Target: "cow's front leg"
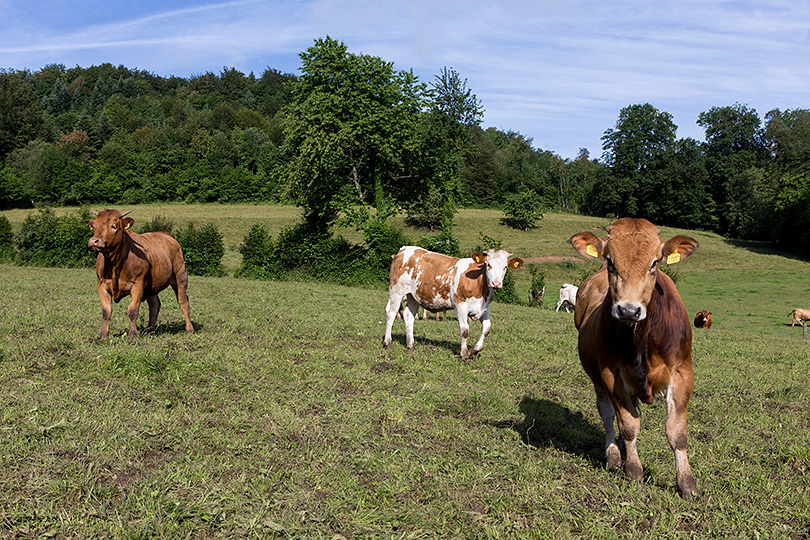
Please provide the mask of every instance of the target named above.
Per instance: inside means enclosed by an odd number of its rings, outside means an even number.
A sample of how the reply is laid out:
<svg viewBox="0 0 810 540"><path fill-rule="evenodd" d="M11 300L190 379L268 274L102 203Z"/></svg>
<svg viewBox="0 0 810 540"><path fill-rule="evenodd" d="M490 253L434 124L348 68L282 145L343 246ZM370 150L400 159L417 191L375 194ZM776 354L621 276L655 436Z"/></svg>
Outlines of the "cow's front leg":
<svg viewBox="0 0 810 540"><path fill-rule="evenodd" d="M465 303L461 303L456 306L456 312L459 325L459 329L461 340L461 348L460 355L462 359L466 359L469 357L467 345L467 341L469 336L468 307Z"/></svg>
<svg viewBox="0 0 810 540"><path fill-rule="evenodd" d="M111 316L112 304L112 297L102 282L98 282L98 292L100 300L102 313L102 325L99 337L103 339L108 337Z"/></svg>
<svg viewBox="0 0 810 540"><path fill-rule="evenodd" d="M489 318L489 312L488 307L481 317L482 329L482 333L478 341L475 346L470 353L471 357L475 355L482 350L486 336L490 333L491 327L491 322Z"/></svg>
<svg viewBox="0 0 810 540"><path fill-rule="evenodd" d="M137 323L141 301L142 300L143 286L134 286L131 291L131 301L129 305L127 313L130 320L130 326L128 334L129 343L133 343L136 339L138 335L137 328Z"/></svg>
<svg viewBox="0 0 810 540"><path fill-rule="evenodd" d="M614 408L617 414L619 429L623 439L625 446L626 457L625 462L625 475L632 480L641 483L643 479L643 468L638 455L637 446L637 437L640 430L640 419L637 410L630 397L625 392L620 392L620 395L612 394Z"/></svg>
<svg viewBox="0 0 810 540"><path fill-rule="evenodd" d="M158 295L154 295L146 298L149 308L149 321L145 332L153 332L155 329L161 304Z"/></svg>
<svg viewBox="0 0 810 540"><path fill-rule="evenodd" d="M617 443L614 426L615 420L615 410L605 387L600 383L595 382L594 387L597 399L597 408L604 427L606 440L605 445L605 452L608 468L616 468L621 466L621 453Z"/></svg>
<svg viewBox="0 0 810 540"><path fill-rule="evenodd" d="M667 438L674 453L676 469L676 480L678 488L683 497L688 497L698 494L695 480L690 467L687 455L687 408L693 386L691 369L688 373L676 372L667 393L667 408L666 431Z"/></svg>

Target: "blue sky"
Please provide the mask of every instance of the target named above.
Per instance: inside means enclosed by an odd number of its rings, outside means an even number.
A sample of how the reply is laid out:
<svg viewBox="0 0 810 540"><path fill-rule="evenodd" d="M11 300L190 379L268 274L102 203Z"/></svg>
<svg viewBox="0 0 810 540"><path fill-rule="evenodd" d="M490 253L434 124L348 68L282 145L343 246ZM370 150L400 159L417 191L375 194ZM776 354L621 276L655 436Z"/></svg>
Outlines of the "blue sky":
<svg viewBox="0 0 810 540"><path fill-rule="evenodd" d="M379 56L401 70L412 69L423 82L431 82L444 66L459 72L486 108L483 126L516 131L532 139L535 146L567 158L576 158L580 148L587 148L592 158L602 156L601 135L615 124L622 107L646 102L673 115L679 137L705 138L696 122L699 114L713 107L741 103L757 110L761 119L772 109L810 108L810 3L803 0L724 1L700 0L501 0L300 0L177 1L121 0L0 0L0 68L37 70L51 63L86 67L107 62L160 74L186 77L207 72L219 73L226 67L259 75L268 67L297 74L301 63L298 54L326 35L345 43L351 52Z"/></svg>

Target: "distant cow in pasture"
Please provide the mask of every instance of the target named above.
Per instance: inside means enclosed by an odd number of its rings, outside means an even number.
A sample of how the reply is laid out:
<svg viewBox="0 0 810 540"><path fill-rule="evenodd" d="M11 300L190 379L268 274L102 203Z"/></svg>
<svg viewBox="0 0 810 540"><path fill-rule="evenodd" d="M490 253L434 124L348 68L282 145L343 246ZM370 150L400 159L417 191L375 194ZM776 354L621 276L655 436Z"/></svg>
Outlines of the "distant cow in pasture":
<svg viewBox="0 0 810 540"><path fill-rule="evenodd" d="M189 302L187 294L188 278L180 245L172 236L164 232L137 234L131 231L134 220L127 216L128 212L121 213L116 210L105 209L101 212L92 212L97 217L87 221L94 232L88 243L89 248L98 253L96 264L97 287L102 309L102 325L100 337L105 339L109 334L109 325L113 301L117 303L126 296L132 296L127 311L130 322L128 337L131 343L137 338L137 321L141 302L145 299L149 306L149 322L146 330L151 332L155 328L160 307L158 293L169 286L173 288L185 320L185 330L190 333L194 332L189 313Z"/></svg>
<svg viewBox="0 0 810 540"><path fill-rule="evenodd" d="M564 283L560 289L559 298L555 311L559 311L560 307L564 305L566 313L570 312L568 307L575 307L576 303L576 298L578 287L568 283Z"/></svg>
<svg viewBox="0 0 810 540"><path fill-rule="evenodd" d="M711 327L712 323L711 316L711 312L704 310L700 310L696 315L694 321L694 326L697 328L702 328L707 329Z"/></svg>
<svg viewBox="0 0 810 540"><path fill-rule="evenodd" d="M794 327L797 322L804 324L803 321L810 321L810 309L803 309L797 308L792 311L790 315L792 315L793 319L791 326Z"/></svg>
<svg viewBox="0 0 810 540"><path fill-rule="evenodd" d="M386 349L390 347L392 326L402 299L406 297L407 307L403 312L406 334L406 346L410 349L414 348L413 324L420 305L433 313L452 309L456 311L461 339L461 357L465 359L474 356L482 349L485 338L490 331L489 306L494 290L502 287L507 267L518 268L523 264L522 259L509 257L509 253L503 250L491 250L483 254L476 252L469 258L457 258L411 246L405 246L394 256L390 270L389 299L386 308L386 327L383 343ZM482 333L474 348L468 351L467 344L469 333L468 316L474 320L480 320L482 324Z"/></svg>
<svg viewBox="0 0 810 540"><path fill-rule="evenodd" d="M578 347L581 364L593 383L597 399L597 407L606 432L606 455L608 467L619 467L622 461L614 430L616 418L626 451L625 476L638 482L642 482L643 470L637 449L637 438L640 428L638 400L651 405L657 392L665 395L667 411L665 427L667 439L674 453L677 485L683 497L697 493L696 483L687 458L687 408L693 389L693 374L691 354L692 333L686 308L671 279L658 268L662 262L674 263L689 256L699 245L694 239L679 235L665 242L660 238L658 229L647 220L624 218L613 223L603 239L587 231L575 235L569 239L574 248L584 256L604 259L601 268L582 283L577 296L575 310L575 325L579 332Z"/></svg>

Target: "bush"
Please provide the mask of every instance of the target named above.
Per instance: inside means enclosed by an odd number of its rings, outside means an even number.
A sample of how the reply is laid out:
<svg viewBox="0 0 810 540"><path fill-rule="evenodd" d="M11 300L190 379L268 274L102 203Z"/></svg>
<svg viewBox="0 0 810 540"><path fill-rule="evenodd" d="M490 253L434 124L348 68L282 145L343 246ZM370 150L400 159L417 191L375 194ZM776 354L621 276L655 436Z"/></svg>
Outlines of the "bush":
<svg viewBox="0 0 810 540"><path fill-rule="evenodd" d="M14 240L18 248L15 260L16 264L24 266L73 267L93 267L97 255L88 248L88 241L91 235L86 221L92 218L86 207L76 213L58 218L50 208L42 208L35 214L28 214Z"/></svg>
<svg viewBox="0 0 810 540"><path fill-rule="evenodd" d="M150 232L165 232L171 235L174 225L173 221L165 216L158 215L152 219L143 223L143 225L138 229L138 234L142 234Z"/></svg>
<svg viewBox="0 0 810 540"><path fill-rule="evenodd" d="M241 277L258 278L267 278L273 274L268 267L271 263L273 255L273 245L271 237L264 226L260 224L254 224L248 232L238 249L242 256L242 264L236 275Z"/></svg>
<svg viewBox="0 0 810 540"><path fill-rule="evenodd" d="M224 275L224 270L221 261L225 251L222 236L215 225L208 224L196 229L194 223L189 223L177 233L176 237L182 248L188 273L194 275L219 277Z"/></svg>
<svg viewBox="0 0 810 540"><path fill-rule="evenodd" d="M534 191L529 189L524 189L516 193L509 194L505 199L503 212L505 217L501 219L501 223L510 227L525 231L531 228L535 227L537 221L542 219L543 198Z"/></svg>
<svg viewBox="0 0 810 540"><path fill-rule="evenodd" d="M387 278L388 266L384 269L374 266L365 247L352 244L341 237L335 238L328 234L310 230L305 223L281 231L274 244L263 227L256 225L249 231L240 248L243 258L242 265L239 272L241 276L281 280L290 279L324 281L350 286L380 283ZM388 263L390 267L390 253Z"/></svg>
<svg viewBox="0 0 810 540"><path fill-rule="evenodd" d="M13 262L15 254L14 246L13 242L14 238L10 222L9 221L6 216L0 216L0 262Z"/></svg>
<svg viewBox="0 0 810 540"><path fill-rule="evenodd" d="M426 236L419 240L417 245L428 250L456 257L461 257L460 243L453 235L442 232L438 234Z"/></svg>
<svg viewBox="0 0 810 540"><path fill-rule="evenodd" d="M532 307L542 307L544 302L545 288L546 283L545 276L545 272L541 270L539 266L535 264L531 264L527 266L531 277L531 281L528 293L528 305Z"/></svg>
<svg viewBox="0 0 810 540"><path fill-rule="evenodd" d="M366 223L363 230L365 242L369 249L367 256L372 268L383 272L383 279L387 276L391 265L392 256L397 253L402 246L409 245L410 243L401 230L396 229L390 226L386 220L376 217L372 217Z"/></svg>

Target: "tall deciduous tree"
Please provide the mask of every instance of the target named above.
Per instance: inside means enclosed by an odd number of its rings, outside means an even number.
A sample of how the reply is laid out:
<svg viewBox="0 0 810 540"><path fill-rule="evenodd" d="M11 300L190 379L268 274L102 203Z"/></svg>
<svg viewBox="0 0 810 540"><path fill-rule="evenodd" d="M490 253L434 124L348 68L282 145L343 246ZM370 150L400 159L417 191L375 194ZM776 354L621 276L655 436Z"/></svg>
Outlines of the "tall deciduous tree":
<svg viewBox="0 0 810 540"><path fill-rule="evenodd" d="M421 219L439 226L446 235L452 235L452 221L463 190L461 171L465 158L470 156L474 148L474 143L471 130L480 124L484 110L480 101L457 72L446 66L430 85L430 105L428 111L422 115L420 159L421 163L418 186L419 190L418 201L425 201L437 198L443 202L440 206L431 205L422 206L418 203L409 209L410 215L421 214Z"/></svg>
<svg viewBox="0 0 810 540"><path fill-rule="evenodd" d="M301 75L294 84L295 100L287 112L285 127L287 136L286 145L292 157L289 168L292 190L304 212L305 222L315 231L325 232L343 210L357 204L387 206L390 200L405 196L408 192L405 182L416 147L417 124L423 103L424 87L410 71L394 71L393 64L376 57L349 53L344 43L328 38L316 40L315 44L300 55L302 62Z"/></svg>
<svg viewBox="0 0 810 540"><path fill-rule="evenodd" d="M36 82L28 71L12 71L0 69L0 160L4 159L12 150L23 147L29 142L44 134L43 130L44 126L43 112L36 100Z"/></svg>

